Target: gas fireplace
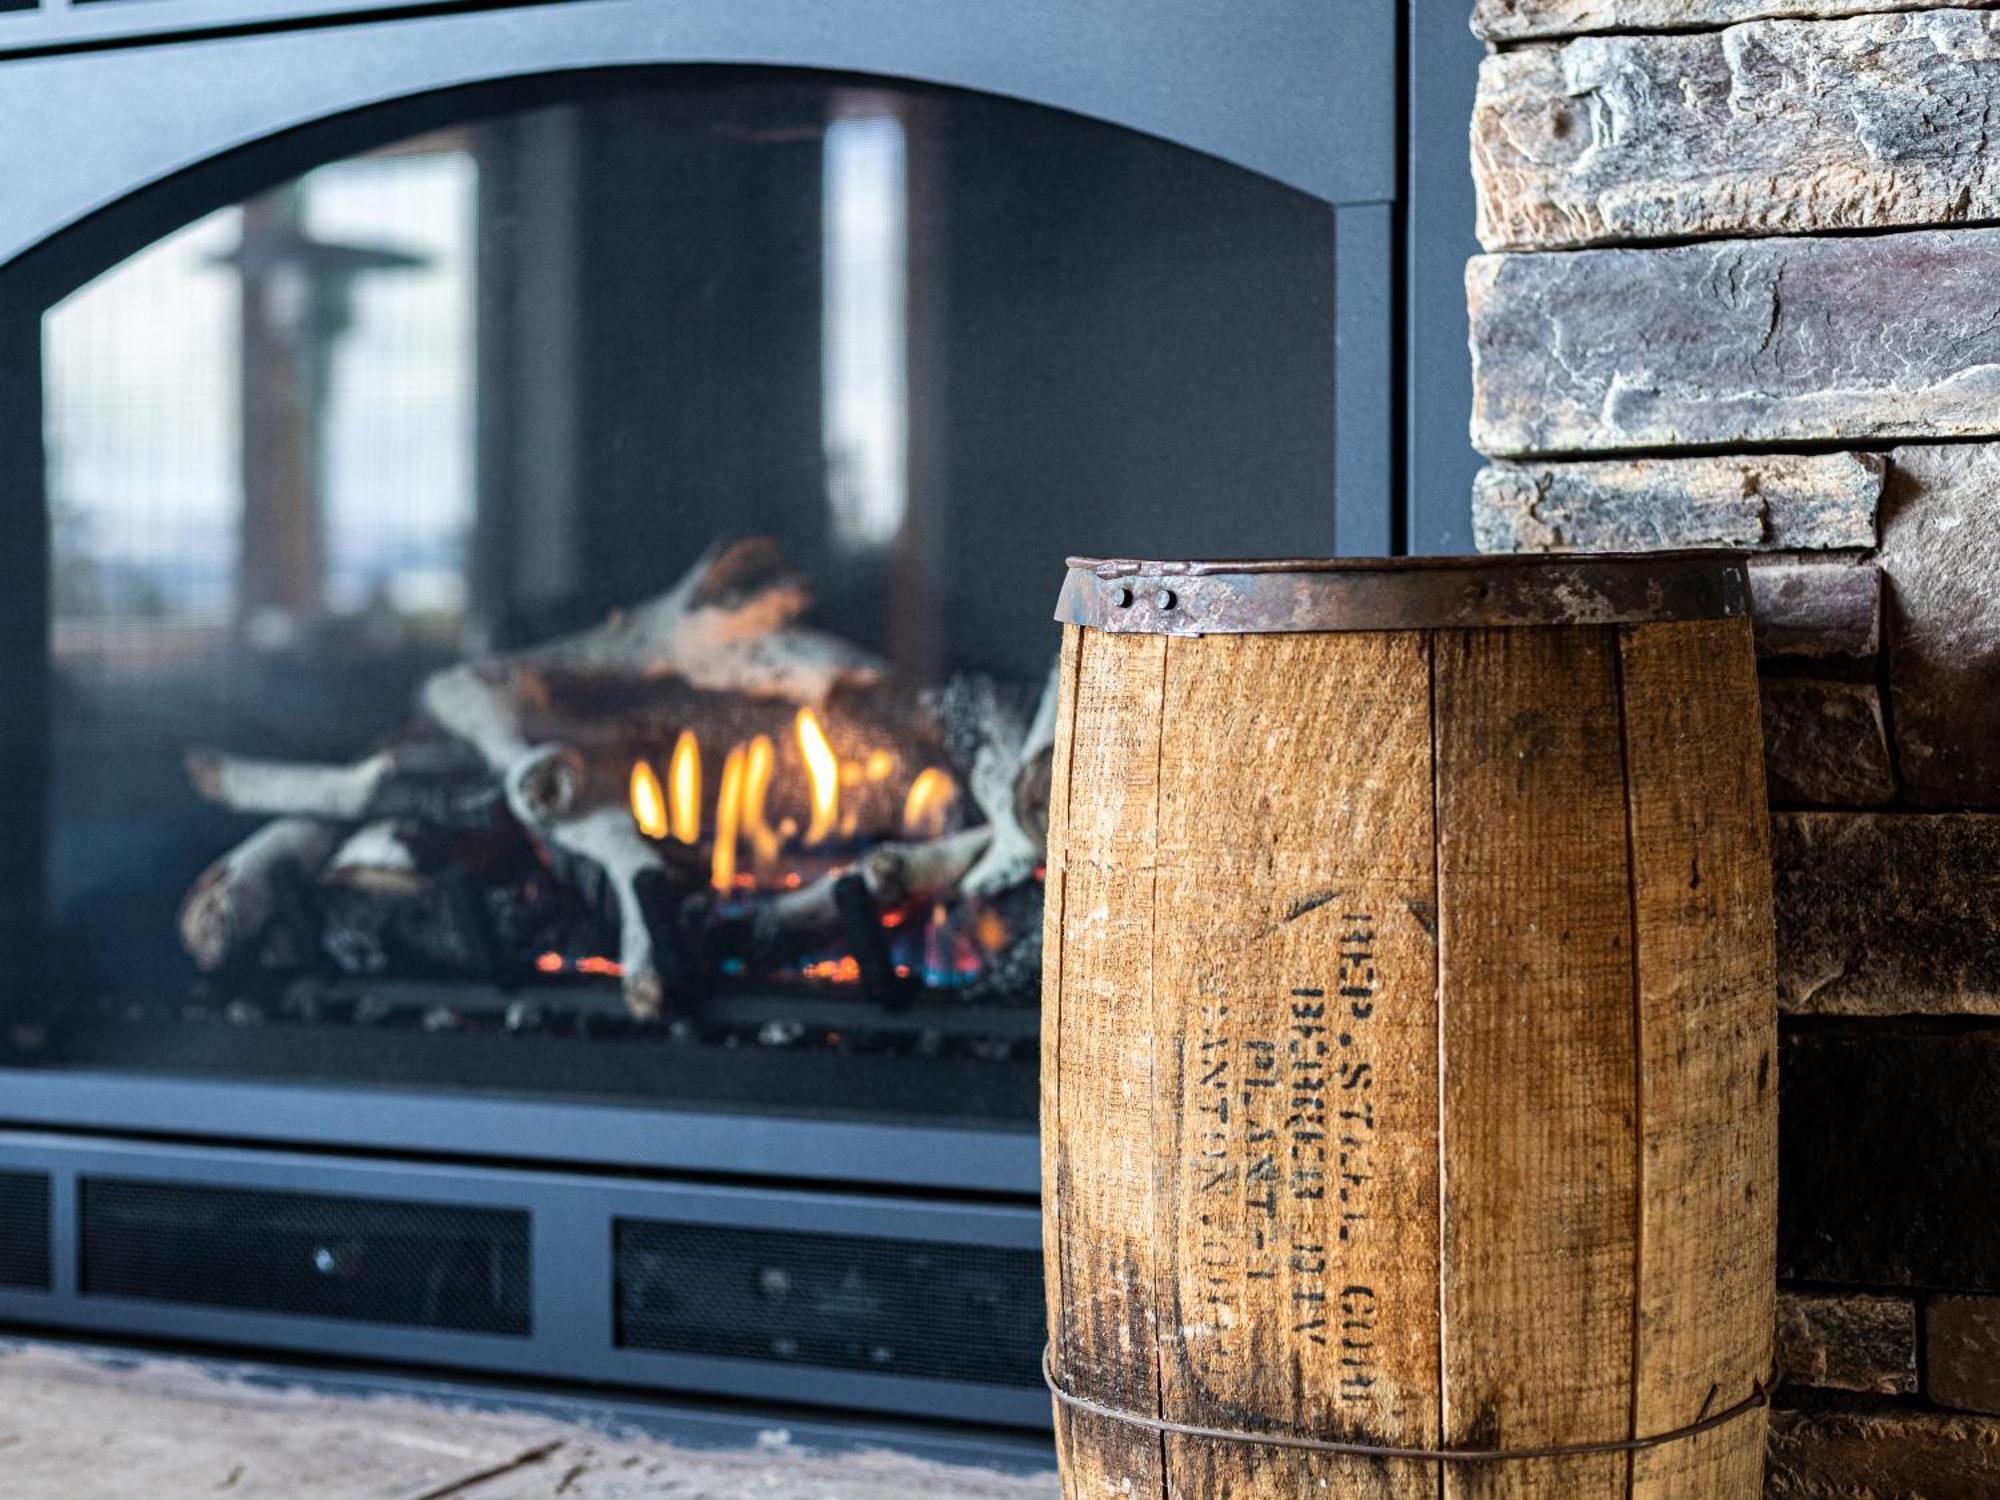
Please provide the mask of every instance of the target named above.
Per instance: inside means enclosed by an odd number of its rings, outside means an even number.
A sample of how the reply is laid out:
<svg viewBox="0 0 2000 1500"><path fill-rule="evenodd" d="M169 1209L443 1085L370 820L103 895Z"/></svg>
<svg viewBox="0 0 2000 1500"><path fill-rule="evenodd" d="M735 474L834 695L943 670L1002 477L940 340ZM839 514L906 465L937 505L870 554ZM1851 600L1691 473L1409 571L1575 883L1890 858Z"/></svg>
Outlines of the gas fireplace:
<svg viewBox="0 0 2000 1500"><path fill-rule="evenodd" d="M977 673L914 691L891 683L885 662L854 644L798 625L812 595L764 538L711 547L673 588L588 630L486 661L445 666L420 682L417 721L345 766L250 758L198 747L185 756L191 793L228 811L269 818L200 873L180 905L179 941L200 977L126 1001L144 1015L147 995L202 1021L645 1036L657 1043L898 1052L1016 1062L1033 1042L1040 976L1041 880L1055 702L1052 673L1036 694Z"/></svg>
<svg viewBox="0 0 2000 1500"><path fill-rule="evenodd" d="M1041 856L1054 699L1050 590L1065 546L1143 529L1194 550L1323 550L1329 538L1331 364L1322 315L1333 245L1323 205L1176 148L1014 103L769 74L591 82L575 97L453 122L317 169L188 225L61 302L46 318L52 724L45 1006L8 1031L22 1060L251 1077L595 1096L650 1104L1026 1125L1036 1092Z"/></svg>
<svg viewBox="0 0 2000 1500"><path fill-rule="evenodd" d="M0 203L0 650L11 698L0 746L0 1192L0 1248L0 1319L1010 1423L1043 1423L1036 1141L1043 881L1060 636L1050 616L1066 553L1235 556L1387 548L1390 8L1333 24L1309 6L1256 22L1197 5L1172 37L1114 39L1062 5L982 42L910 4L893 59L776 8L582 1L67 52L15 65L0 15L0 125L23 87L109 118L162 77L228 63L229 85L177 94L154 136L108 139L37 201ZM110 4L21 14L27 28L133 25ZM1250 82L1352 77L1339 109Z"/></svg>

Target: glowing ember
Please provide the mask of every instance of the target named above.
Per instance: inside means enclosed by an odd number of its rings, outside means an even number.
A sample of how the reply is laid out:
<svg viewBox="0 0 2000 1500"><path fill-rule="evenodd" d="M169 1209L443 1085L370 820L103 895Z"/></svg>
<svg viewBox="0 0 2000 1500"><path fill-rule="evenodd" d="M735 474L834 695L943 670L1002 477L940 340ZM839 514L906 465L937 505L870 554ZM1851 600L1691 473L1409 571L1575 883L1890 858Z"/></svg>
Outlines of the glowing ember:
<svg viewBox="0 0 2000 1500"><path fill-rule="evenodd" d="M895 767L895 759L888 751L879 749L870 753L865 764L865 773L868 781L878 783L888 779Z"/></svg>
<svg viewBox="0 0 2000 1500"><path fill-rule="evenodd" d="M711 864L711 883L714 889L727 893L737 885L736 859L747 759L747 750L740 745L730 749L723 768L716 812L716 833Z"/></svg>
<svg viewBox="0 0 2000 1500"><path fill-rule="evenodd" d="M997 953L1007 946L1010 936L1006 922L994 911L990 909L981 910L974 923L973 934L980 946L988 953Z"/></svg>
<svg viewBox="0 0 2000 1500"><path fill-rule="evenodd" d="M800 708L796 722L796 734L809 777L811 794L811 818L804 837L806 848L817 847L838 827L839 799L839 765L818 716L809 708Z"/></svg>
<svg viewBox="0 0 2000 1500"><path fill-rule="evenodd" d="M958 788L953 778L941 768L929 767L922 771L911 784L905 800L903 827L905 835L915 837L939 837L944 833L946 820L958 796Z"/></svg>
<svg viewBox="0 0 2000 1500"><path fill-rule="evenodd" d="M806 964L801 971L805 978L844 984L859 983L861 976L860 966L857 959L851 955L844 955L836 959L821 960Z"/></svg>
<svg viewBox="0 0 2000 1500"><path fill-rule="evenodd" d="M671 829L674 837L683 844L692 845L699 841L701 821L701 767L699 741L692 730L683 730L675 745L669 769Z"/></svg>
<svg viewBox="0 0 2000 1500"><path fill-rule="evenodd" d="M624 966L616 960L600 956L585 956L572 961L566 960L560 953L548 951L538 954L534 962L537 970L546 974L572 972L602 977L623 978Z"/></svg>
<svg viewBox="0 0 2000 1500"><path fill-rule="evenodd" d="M634 819L640 831L648 837L658 839L666 837L669 830L668 812L659 779L648 760L640 759L633 764L630 777L630 803Z"/></svg>

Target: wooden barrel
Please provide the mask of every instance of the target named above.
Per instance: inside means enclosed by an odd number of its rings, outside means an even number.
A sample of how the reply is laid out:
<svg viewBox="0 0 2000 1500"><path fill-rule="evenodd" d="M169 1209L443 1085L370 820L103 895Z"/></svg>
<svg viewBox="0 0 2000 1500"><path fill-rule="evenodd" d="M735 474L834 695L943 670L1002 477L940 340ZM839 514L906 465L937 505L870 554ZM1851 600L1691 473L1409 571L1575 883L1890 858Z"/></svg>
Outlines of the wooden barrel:
<svg viewBox="0 0 2000 1500"><path fill-rule="evenodd" d="M1077 1500L1238 1497L1752 1497L1759 1494L1774 1321L1775 1195L1774 958L1758 702L1743 568L1723 554L1642 557L1184 563L1072 561L1057 617L1065 622L1047 876L1042 1122L1050 1356L1065 1494ZM1392 1455L1276 1446L1269 1435L1410 1451Z"/></svg>

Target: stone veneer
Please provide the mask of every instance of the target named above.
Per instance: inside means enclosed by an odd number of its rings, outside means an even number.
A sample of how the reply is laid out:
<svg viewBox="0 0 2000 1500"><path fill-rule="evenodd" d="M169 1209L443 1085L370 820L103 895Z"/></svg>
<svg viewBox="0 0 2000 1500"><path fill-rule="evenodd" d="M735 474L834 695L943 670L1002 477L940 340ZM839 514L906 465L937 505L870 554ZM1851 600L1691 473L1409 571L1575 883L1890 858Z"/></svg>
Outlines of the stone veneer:
<svg viewBox="0 0 2000 1500"><path fill-rule="evenodd" d="M2000 228L2000 39L2000 9L1903 7L1877 0L1477 0L1473 25L1490 43L1471 132L1483 245L1467 276L1475 378L1473 440L1493 460L1474 486L1474 530L1481 550L1523 552L1721 546L1751 549L1774 831L1781 1019L1781 1352L1788 1383L1772 1433L1771 1496L2000 1495Z"/></svg>

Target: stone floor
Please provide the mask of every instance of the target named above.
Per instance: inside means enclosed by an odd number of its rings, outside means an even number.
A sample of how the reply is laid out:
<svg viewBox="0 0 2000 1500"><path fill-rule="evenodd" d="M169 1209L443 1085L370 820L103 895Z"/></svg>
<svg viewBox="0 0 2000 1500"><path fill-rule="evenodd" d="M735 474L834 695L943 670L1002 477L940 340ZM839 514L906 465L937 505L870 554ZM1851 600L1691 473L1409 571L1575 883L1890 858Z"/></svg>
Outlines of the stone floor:
<svg viewBox="0 0 2000 1500"><path fill-rule="evenodd" d="M406 1392L372 1394L275 1376L270 1368L124 1356L49 1344L0 1342L0 1495L9 1500L324 1500L694 1500L1052 1500L1054 1477L953 1465L862 1446L831 1450L778 1429L750 1430L725 1445L665 1439L602 1420L581 1420L542 1409L428 1400Z"/></svg>

